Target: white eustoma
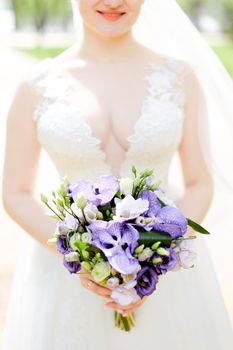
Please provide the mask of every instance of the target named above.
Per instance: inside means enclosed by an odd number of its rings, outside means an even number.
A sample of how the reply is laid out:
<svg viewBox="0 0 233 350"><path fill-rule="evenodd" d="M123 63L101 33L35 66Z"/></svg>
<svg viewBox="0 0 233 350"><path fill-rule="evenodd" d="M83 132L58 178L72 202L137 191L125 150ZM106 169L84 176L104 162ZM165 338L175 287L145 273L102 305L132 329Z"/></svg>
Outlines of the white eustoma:
<svg viewBox="0 0 233 350"><path fill-rule="evenodd" d="M120 193L124 195L131 194L132 194L133 186L134 179L133 181L133 179L128 177L129 178L121 178L119 182L120 186Z"/></svg>
<svg viewBox="0 0 233 350"><path fill-rule="evenodd" d="M81 236L80 233L76 233L74 234L73 234L69 241L70 246L72 250L77 250L77 245L76 247L75 242L76 242L81 240Z"/></svg>
<svg viewBox="0 0 233 350"><path fill-rule="evenodd" d="M65 260L69 262L72 262L79 261L80 254L79 256L78 252L71 252L65 255Z"/></svg>
<svg viewBox="0 0 233 350"><path fill-rule="evenodd" d="M92 236L91 232L83 232L81 237L82 241L87 243L91 243L92 239Z"/></svg>
<svg viewBox="0 0 233 350"><path fill-rule="evenodd" d="M125 286L118 286L114 288L111 294L111 298L121 305L122 306L126 306L139 300L140 298L136 291L136 289L131 287L132 288L127 288L127 285L123 285Z"/></svg>
<svg viewBox="0 0 233 350"><path fill-rule="evenodd" d="M140 198L136 199L131 195L129 194L130 195L126 195L124 199L118 201L114 201L116 202L115 216L114 214L113 219L120 219L127 220L136 218L141 214L148 210L149 206L149 201L145 199L145 200Z"/></svg>
<svg viewBox="0 0 233 350"><path fill-rule="evenodd" d="M112 288L118 286L120 281L119 282L119 278L115 277L112 277L108 279L106 284L108 284L106 285Z"/></svg>
<svg viewBox="0 0 233 350"><path fill-rule="evenodd" d="M85 214L85 217L88 223L90 223L95 220L96 220L97 216L98 210L97 206L92 203L87 203L84 209L83 208L84 214L83 216L83 214L82 210L79 208L78 208L76 203L72 203L71 208L72 210L75 214L80 220L84 221L84 216Z"/></svg>
<svg viewBox="0 0 233 350"><path fill-rule="evenodd" d="M193 243L195 243L191 240L183 240L179 245L178 251L179 259L179 265L184 268L189 268L193 265L197 255L196 251L194 249Z"/></svg>

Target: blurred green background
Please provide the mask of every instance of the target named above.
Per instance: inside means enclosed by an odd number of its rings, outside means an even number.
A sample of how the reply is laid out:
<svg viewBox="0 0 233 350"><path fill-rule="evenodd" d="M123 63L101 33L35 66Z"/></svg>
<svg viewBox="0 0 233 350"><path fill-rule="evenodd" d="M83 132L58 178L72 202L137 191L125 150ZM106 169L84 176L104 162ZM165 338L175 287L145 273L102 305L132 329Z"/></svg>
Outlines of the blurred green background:
<svg viewBox="0 0 233 350"><path fill-rule="evenodd" d="M40 59L47 57L53 57L64 50L75 40L73 29L71 2L70 0L0 0L0 22L1 20L1 11L8 11L8 17L11 13L11 33L15 33L14 46L34 57ZM198 29L202 32L205 37L233 77L233 0L177 0L178 3L187 14Z"/></svg>

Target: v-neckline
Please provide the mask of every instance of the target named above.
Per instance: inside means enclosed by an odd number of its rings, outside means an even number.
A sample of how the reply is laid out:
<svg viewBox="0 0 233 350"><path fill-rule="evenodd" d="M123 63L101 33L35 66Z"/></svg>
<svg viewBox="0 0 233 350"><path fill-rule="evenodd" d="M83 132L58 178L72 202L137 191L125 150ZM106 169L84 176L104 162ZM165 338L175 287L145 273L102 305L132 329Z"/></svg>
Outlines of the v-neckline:
<svg viewBox="0 0 233 350"><path fill-rule="evenodd" d="M116 176L121 176L123 168L128 159L129 155L133 147L133 143L129 140L135 137L136 133L136 129L138 125L141 121L144 115L143 110L146 103L151 93L149 80L157 70L163 69L167 70L167 62L172 58L168 57L164 57L165 63L158 62L156 63L150 60L147 61L147 66L151 66L151 70L146 73L142 76L142 80L147 80L146 86L145 93L144 97L142 99L138 114L138 117L135 122L133 126L132 133L125 138L128 143L128 149L124 153L124 158L118 167ZM79 117L82 123L88 131L89 137L95 142L95 146L103 161L103 162L109 173L113 174L113 170L111 165L107 161L107 155L106 151L102 147L102 140L95 136L93 131L91 127L85 119L85 113L82 112L80 107L74 104L77 108L79 112ZM58 75L64 83L64 78L68 83L67 85L68 89L72 87L75 81L72 77L70 73L63 72L58 68Z"/></svg>

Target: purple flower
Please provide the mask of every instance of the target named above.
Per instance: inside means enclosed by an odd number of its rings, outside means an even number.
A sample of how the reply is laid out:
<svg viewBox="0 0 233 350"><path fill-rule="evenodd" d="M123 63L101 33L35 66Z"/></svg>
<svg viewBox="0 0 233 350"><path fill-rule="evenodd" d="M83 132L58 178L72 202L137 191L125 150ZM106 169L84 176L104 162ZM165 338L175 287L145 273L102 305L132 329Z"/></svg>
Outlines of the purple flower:
<svg viewBox="0 0 233 350"><path fill-rule="evenodd" d="M160 209L156 216L157 221L153 225L153 229L160 231L162 231L167 233L173 238L171 239L175 239L185 234L187 230L187 220L183 214L178 208L170 206L164 206L164 207Z"/></svg>
<svg viewBox="0 0 233 350"><path fill-rule="evenodd" d="M143 266L141 270L138 272L137 277L137 284L135 287L136 290L138 295L142 298L143 296L152 294L156 288L156 285L158 281L158 277L155 270L151 267L147 266Z"/></svg>
<svg viewBox="0 0 233 350"><path fill-rule="evenodd" d="M63 263L64 265L68 270L71 274L74 273L80 272L79 271L81 268L81 264L80 266L79 262L75 261L73 262L69 262L65 260L65 258L64 256Z"/></svg>
<svg viewBox="0 0 233 350"><path fill-rule="evenodd" d="M60 253L65 254L69 251L69 248L66 242L66 236L63 235L59 237L57 241L57 248Z"/></svg>
<svg viewBox="0 0 233 350"><path fill-rule="evenodd" d="M169 256L163 256L162 258L162 262L155 265L154 264L154 268L158 275L159 274L164 274L169 271L175 269L179 261L179 259L178 255L174 249L170 248L164 248L170 253ZM151 257L151 261L153 258L162 257L156 253Z"/></svg>
<svg viewBox="0 0 233 350"><path fill-rule="evenodd" d="M98 220L91 223L88 227L92 232L93 239L92 244L102 250L107 258L112 267L118 271L124 274L131 274L140 267L138 260L132 255L135 249L138 245L139 234L138 231L126 222L117 222L111 221L107 222Z"/></svg>
<svg viewBox="0 0 233 350"><path fill-rule="evenodd" d="M139 198L145 199L149 201L149 208L144 214L144 216L148 216L150 217L155 216L160 209L161 209L161 205L159 201L153 191L149 190L144 190L140 193Z"/></svg>
<svg viewBox="0 0 233 350"><path fill-rule="evenodd" d="M94 182L87 180L78 180L74 185L69 188L72 192L72 197L75 202L77 198L77 194L80 192L84 192L87 200L91 202L97 206L100 205L104 205L110 202L115 195L116 193L119 189L119 183L117 179L113 176L111 175L102 175L104 176L100 176L98 181L94 183Z"/></svg>
<svg viewBox="0 0 233 350"><path fill-rule="evenodd" d="M144 215L154 218L151 222L144 227L147 230L155 229L156 230L168 233L173 239L177 238L184 235L187 230L187 224L188 226L187 220L181 211L177 207L168 205L162 207L156 195L153 191L147 190L141 191L140 197L149 201L149 209ZM143 226L142 224L138 226Z"/></svg>

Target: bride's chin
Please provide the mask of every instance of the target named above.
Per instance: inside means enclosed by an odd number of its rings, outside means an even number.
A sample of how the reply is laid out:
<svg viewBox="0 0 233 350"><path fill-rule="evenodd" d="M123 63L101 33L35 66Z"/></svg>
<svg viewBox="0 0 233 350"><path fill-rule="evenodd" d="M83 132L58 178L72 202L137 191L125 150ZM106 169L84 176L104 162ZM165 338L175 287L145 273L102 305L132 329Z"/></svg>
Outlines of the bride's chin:
<svg viewBox="0 0 233 350"><path fill-rule="evenodd" d="M128 27L127 29L115 30L117 29L113 30L115 29L109 30L96 30L97 33L104 38L115 38L120 37L126 34L127 34L128 30Z"/></svg>

